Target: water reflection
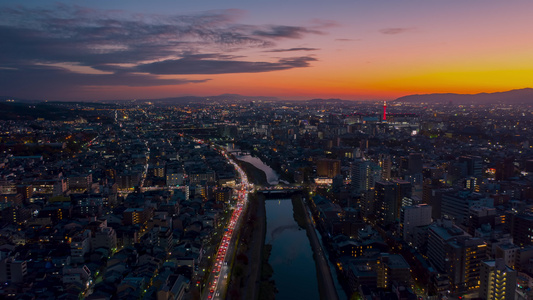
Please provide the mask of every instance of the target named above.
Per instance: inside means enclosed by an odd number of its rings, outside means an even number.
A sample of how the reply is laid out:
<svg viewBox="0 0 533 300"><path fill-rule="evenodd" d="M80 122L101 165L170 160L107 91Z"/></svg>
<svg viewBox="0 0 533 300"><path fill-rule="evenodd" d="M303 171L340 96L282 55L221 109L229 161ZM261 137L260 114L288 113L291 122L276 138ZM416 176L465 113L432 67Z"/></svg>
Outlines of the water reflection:
<svg viewBox="0 0 533 300"><path fill-rule="evenodd" d="M266 201L267 227L266 243L272 244L272 251L269 261L274 271L273 278L279 292L276 296L276 299L319 299L315 263L312 254L312 250L305 230L299 228L293 217L293 209L291 200L289 199L278 201Z"/></svg>
<svg viewBox="0 0 533 300"><path fill-rule="evenodd" d="M239 160L241 160L249 163L253 165L264 172L265 172L267 178L267 182L271 185L277 185L279 182L279 175L271 168L268 165L264 164L262 160L256 157L252 157L251 155L236 155L235 157ZM226 148L229 151L240 150L239 148L235 147L235 144L228 144Z"/></svg>

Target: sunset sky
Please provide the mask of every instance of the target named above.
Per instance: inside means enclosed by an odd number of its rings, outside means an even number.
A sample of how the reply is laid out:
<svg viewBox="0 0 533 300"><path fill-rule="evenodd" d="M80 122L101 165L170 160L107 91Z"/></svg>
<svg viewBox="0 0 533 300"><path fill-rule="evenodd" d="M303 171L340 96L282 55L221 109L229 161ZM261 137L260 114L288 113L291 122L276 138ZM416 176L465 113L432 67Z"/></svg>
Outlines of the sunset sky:
<svg viewBox="0 0 533 300"><path fill-rule="evenodd" d="M465 93L494 92L533 86L533 1L529 0L288 0L255 1L251 0L202 0L192 1L170 0L145 1L121 0L101 0L60 2L44 0L0 0L0 96L48 100L94 100L159 98L188 95L206 96L230 93L254 96L274 96L285 99L338 98L353 100L387 100L410 94L446 92Z"/></svg>

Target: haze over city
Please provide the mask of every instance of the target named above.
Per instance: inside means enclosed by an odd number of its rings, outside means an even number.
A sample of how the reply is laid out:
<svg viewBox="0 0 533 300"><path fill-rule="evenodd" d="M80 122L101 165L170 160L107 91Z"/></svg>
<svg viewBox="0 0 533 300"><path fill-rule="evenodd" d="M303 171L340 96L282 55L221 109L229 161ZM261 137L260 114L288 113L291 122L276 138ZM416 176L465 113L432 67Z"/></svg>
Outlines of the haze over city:
<svg viewBox="0 0 533 300"><path fill-rule="evenodd" d="M105 1L61 2L45 0L20 2L2 0L0 4L0 91L2 96L49 100L147 99L188 95L205 96L232 93L254 96L273 96L285 99L338 98L353 100L388 100L411 94L448 92L463 93L495 92L529 87L533 76L533 42L530 38L530 18L533 2L481 0L465 1L276 1Z"/></svg>
<svg viewBox="0 0 533 300"><path fill-rule="evenodd" d="M296 300L533 300L533 40L531 36L532 0L402 0L262 1L96 0L90 1L0 0L0 299L13 300Z"/></svg>

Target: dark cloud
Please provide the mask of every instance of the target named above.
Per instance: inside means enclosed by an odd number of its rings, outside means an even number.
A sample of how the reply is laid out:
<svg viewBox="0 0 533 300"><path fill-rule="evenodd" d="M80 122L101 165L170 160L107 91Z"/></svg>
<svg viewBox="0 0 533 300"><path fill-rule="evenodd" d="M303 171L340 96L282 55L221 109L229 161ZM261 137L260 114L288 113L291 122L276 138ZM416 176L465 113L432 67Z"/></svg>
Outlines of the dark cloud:
<svg viewBox="0 0 533 300"><path fill-rule="evenodd" d="M101 86L116 85L143 86L190 83L198 81L165 79L148 74L136 74L140 72L158 74L207 74L263 72L301 67L307 67L314 58L304 57L267 62L248 62L244 57L235 55L239 50L251 48L263 49L275 46L275 41L279 39L299 39L309 34L322 34L322 32L311 28L275 25L256 26L236 23L243 13L239 10L218 10L189 15L171 15L133 14L121 11L104 11L69 5L59 4L51 8L0 7L0 35L2 39L0 46L0 90L10 84L17 85L17 80L44 86L54 80L64 85L85 86ZM92 68L111 74L80 74L64 68L54 68L49 65L64 63Z"/></svg>
<svg viewBox="0 0 533 300"><path fill-rule="evenodd" d="M264 47L272 45L271 41L263 40L253 36L250 31L245 31L246 27L233 24L236 14L233 10L208 12L191 16L128 15L120 12L97 11L73 7L60 6L57 10L19 8L0 10L0 35L5 40L0 46L1 53L0 62L26 61L30 60L52 62L75 62L87 65L107 63L135 63L142 61L159 59L192 51L201 52L203 48L215 49L256 47Z"/></svg>
<svg viewBox="0 0 533 300"><path fill-rule="evenodd" d="M214 74L237 73L252 73L276 71L309 66L309 62L317 60L309 56L281 59L276 62L255 62L228 60L224 60L206 59L206 56L200 55L198 56L189 56L181 59L173 60L167 60L148 64L140 65L136 68L139 71L154 74L172 74L176 75L189 74Z"/></svg>
<svg viewBox="0 0 533 300"><path fill-rule="evenodd" d="M71 88L80 88L84 86L124 86L135 87L150 86L173 85L204 82L210 79L197 80L177 79L162 79L155 75L148 74L128 73L98 74L86 74L73 72L64 68L51 66L34 65L14 68L4 68L0 69L0 82L2 82L2 93L7 94L17 93L22 90L31 89L38 93L44 93L48 91L60 90L66 87Z"/></svg>
<svg viewBox="0 0 533 300"><path fill-rule="evenodd" d="M383 34L392 35L404 33L412 30L412 28L383 28L385 29L380 29L379 32Z"/></svg>
<svg viewBox="0 0 533 300"><path fill-rule="evenodd" d="M311 51L320 50L317 48L307 48L299 47L301 48L297 48L281 49L276 49L264 51L265 52L275 52L273 53L282 52L286 52L303 51Z"/></svg>
<svg viewBox="0 0 533 300"><path fill-rule="evenodd" d="M321 31L310 29L304 27L290 26L270 26L269 28L253 31L253 35L261 37L274 38L272 39L287 38L298 39L303 37L306 34L312 33L313 34L323 34Z"/></svg>

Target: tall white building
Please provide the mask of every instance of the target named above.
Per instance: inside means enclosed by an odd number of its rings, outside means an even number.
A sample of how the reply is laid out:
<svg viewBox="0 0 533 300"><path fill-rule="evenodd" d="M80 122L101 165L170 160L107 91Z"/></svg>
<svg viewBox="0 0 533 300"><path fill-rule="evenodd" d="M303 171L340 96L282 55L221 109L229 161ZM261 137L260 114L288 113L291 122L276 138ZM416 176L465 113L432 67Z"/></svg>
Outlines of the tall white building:
<svg viewBox="0 0 533 300"><path fill-rule="evenodd" d="M405 206L401 208L400 219L400 224L402 232L403 238L405 241L411 244L415 241L415 231L416 227L421 226L425 226L431 224L432 220L431 215L432 211L432 207L426 204L418 204L420 205L409 206Z"/></svg>
<svg viewBox="0 0 533 300"><path fill-rule="evenodd" d="M351 181L354 192L358 194L365 191L369 190L374 187L376 181L380 180L381 171L380 167L376 164L370 161L360 158L355 158L351 165Z"/></svg>
<svg viewBox="0 0 533 300"><path fill-rule="evenodd" d="M480 279L481 283L479 295L482 299L492 300L507 299L515 299L515 293L517 278L517 271L508 267L503 259L495 259L497 260L483 261L481 265L481 270Z"/></svg>
<svg viewBox="0 0 533 300"><path fill-rule="evenodd" d="M91 249L91 230L85 230L84 232L77 235L73 237L70 245L71 249L71 263L83 263L85 260L85 254L89 253Z"/></svg>

